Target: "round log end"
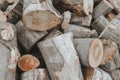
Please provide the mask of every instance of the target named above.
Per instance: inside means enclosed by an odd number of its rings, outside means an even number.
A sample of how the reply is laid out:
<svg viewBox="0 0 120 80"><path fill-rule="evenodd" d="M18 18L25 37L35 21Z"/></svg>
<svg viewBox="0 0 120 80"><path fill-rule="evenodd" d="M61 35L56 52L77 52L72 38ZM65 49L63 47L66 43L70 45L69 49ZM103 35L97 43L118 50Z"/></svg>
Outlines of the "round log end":
<svg viewBox="0 0 120 80"><path fill-rule="evenodd" d="M44 11L36 10L38 11L33 11L29 12L23 16L23 21L26 26L27 27L32 30L39 31L43 31L51 29L57 26L60 22L60 20L58 16L57 16L53 13L49 11Z"/></svg>
<svg viewBox="0 0 120 80"><path fill-rule="evenodd" d="M98 67L102 60L103 56L103 47L102 42L98 39L94 39L91 44L91 46L89 51L89 55L88 59L89 57L88 61L90 66L94 68Z"/></svg>
<svg viewBox="0 0 120 80"><path fill-rule="evenodd" d="M29 70L37 68L40 64L39 60L35 57L31 55L28 54L23 56L19 59L18 64L19 68L24 71L29 71Z"/></svg>

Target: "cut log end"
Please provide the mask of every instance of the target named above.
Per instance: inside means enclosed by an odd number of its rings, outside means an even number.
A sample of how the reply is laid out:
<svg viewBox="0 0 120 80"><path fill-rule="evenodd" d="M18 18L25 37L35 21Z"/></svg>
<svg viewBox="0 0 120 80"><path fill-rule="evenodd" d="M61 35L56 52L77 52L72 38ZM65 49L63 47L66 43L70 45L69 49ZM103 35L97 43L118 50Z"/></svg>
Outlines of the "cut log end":
<svg viewBox="0 0 120 80"><path fill-rule="evenodd" d="M49 11L41 11L37 10L39 11L33 11L28 13L23 16L23 21L26 26L27 27L32 30L39 31L43 31L48 30L52 28L58 26L56 25L60 23L60 19L53 13Z"/></svg>
<svg viewBox="0 0 120 80"><path fill-rule="evenodd" d="M89 52L89 59L88 62L89 60L89 65L94 68L96 67L101 63L103 55L103 46L100 40L98 39L97 39L93 40L93 42L91 44L91 46Z"/></svg>
<svg viewBox="0 0 120 80"><path fill-rule="evenodd" d="M40 64L39 60L35 57L31 55L27 55L29 54L23 56L19 59L18 64L19 68L24 71L26 71L37 68Z"/></svg>

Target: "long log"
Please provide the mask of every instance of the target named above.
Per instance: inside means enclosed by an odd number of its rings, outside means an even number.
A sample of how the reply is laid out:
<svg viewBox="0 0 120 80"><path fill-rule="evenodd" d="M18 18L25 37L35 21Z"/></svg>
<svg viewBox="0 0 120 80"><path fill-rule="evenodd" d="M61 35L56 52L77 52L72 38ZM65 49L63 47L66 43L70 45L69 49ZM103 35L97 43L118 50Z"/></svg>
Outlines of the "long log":
<svg viewBox="0 0 120 80"><path fill-rule="evenodd" d="M61 21L60 19L61 17L58 12L53 6L51 0L23 0L23 5L24 3L23 8L23 21L26 26L27 27L32 30L39 31L43 31L48 30L57 26Z"/></svg>
<svg viewBox="0 0 120 80"><path fill-rule="evenodd" d="M17 48L17 41L16 34L16 30L15 26L9 23L6 22L2 23L4 22L0 22L0 29L3 33L4 31L4 34L0 34L3 36L0 36L1 40L0 38L0 49L1 47L0 51L0 55L1 53L0 58L1 58L0 63L0 80L16 80L16 68L18 59L20 56L20 54ZM11 32L11 28L13 31L14 32ZM11 36L13 33L14 35L11 37Z"/></svg>
<svg viewBox="0 0 120 80"><path fill-rule="evenodd" d="M99 39L95 38L82 38L80 39L74 39L74 45L78 53L79 59L80 57L81 62L84 66L91 67L95 68L99 66L102 60L103 54L103 47L102 43Z"/></svg>
<svg viewBox="0 0 120 80"><path fill-rule="evenodd" d="M32 31L27 28L23 23L22 21L19 21L16 25L17 28L18 40L25 48L26 50L30 50L35 43L47 34L47 32L46 31L38 32Z"/></svg>
<svg viewBox="0 0 120 80"><path fill-rule="evenodd" d="M85 80L112 80L111 76L106 72L99 68L94 68L96 69L92 68L89 68L89 67L85 69L84 74L85 74L84 77L85 75Z"/></svg>
<svg viewBox="0 0 120 80"><path fill-rule="evenodd" d="M38 43L38 46L40 50L41 51L46 64L52 80L83 80L83 77L80 65L79 58L78 59L77 54L73 45L72 38L72 36L73 38L72 33L68 33L61 35L48 40L46 40L42 42Z"/></svg>
<svg viewBox="0 0 120 80"><path fill-rule="evenodd" d="M43 69L39 68L41 69L35 69L22 73L21 80L50 80L49 76L46 70L47 69Z"/></svg>
<svg viewBox="0 0 120 80"><path fill-rule="evenodd" d="M111 3L106 0L102 0L94 9L93 14L93 18L95 19L100 16L103 15L105 15L111 11L112 11L113 7Z"/></svg>
<svg viewBox="0 0 120 80"><path fill-rule="evenodd" d="M70 24L68 28L65 30L64 29L64 33L73 32L73 37L76 38L89 38L93 33L94 35L94 30L91 30L87 28L81 26Z"/></svg>
<svg viewBox="0 0 120 80"><path fill-rule="evenodd" d="M108 40L102 39L101 42L102 40L103 48L103 58L101 64L105 64L108 63L115 58L118 53L119 55L119 52L117 44L115 42Z"/></svg>

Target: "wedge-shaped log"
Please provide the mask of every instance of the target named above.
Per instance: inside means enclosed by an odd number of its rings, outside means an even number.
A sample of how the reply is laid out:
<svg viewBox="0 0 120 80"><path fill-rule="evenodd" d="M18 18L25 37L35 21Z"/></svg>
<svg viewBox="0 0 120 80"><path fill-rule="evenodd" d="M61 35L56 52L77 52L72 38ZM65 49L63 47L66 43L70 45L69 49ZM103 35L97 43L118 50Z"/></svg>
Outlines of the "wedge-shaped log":
<svg viewBox="0 0 120 80"><path fill-rule="evenodd" d="M111 11L112 11L113 7L111 3L106 0L102 0L94 9L93 14L93 18L95 19L100 16L103 15L105 15Z"/></svg>
<svg viewBox="0 0 120 80"><path fill-rule="evenodd" d="M111 76L106 72L99 68L94 68L96 69L92 68L89 68L89 67L85 69L85 74L84 72L85 76L84 74L85 78L85 80L112 80Z"/></svg>
<svg viewBox="0 0 120 80"><path fill-rule="evenodd" d="M46 70L47 69L43 69L39 68L40 69L34 69L26 72L22 74L21 79L22 80L50 80L48 73Z"/></svg>
<svg viewBox="0 0 120 80"><path fill-rule="evenodd" d="M74 39L74 44L77 51L82 64L85 66L90 67L91 67L95 68L99 66L102 60L103 54L103 47L102 43L99 39L95 38L82 38L78 39Z"/></svg>
<svg viewBox="0 0 120 80"><path fill-rule="evenodd" d="M72 33L68 33L61 35L42 42L38 43L38 46L40 50L41 51L46 64L52 80L83 80L83 77L80 64L79 59L77 56L77 54L73 45L72 40Z"/></svg>
<svg viewBox="0 0 120 80"><path fill-rule="evenodd" d="M24 3L23 8L23 21L26 26L27 27L32 30L39 31L43 31L48 30L55 27L60 23L60 19L61 17L57 11L53 6L51 0L23 0L23 5Z"/></svg>
<svg viewBox="0 0 120 80"><path fill-rule="evenodd" d="M18 40L26 49L26 50L30 50L35 43L47 34L47 33L48 32L44 31L37 32L29 30L23 23L22 21L19 21L16 25L17 28Z"/></svg>

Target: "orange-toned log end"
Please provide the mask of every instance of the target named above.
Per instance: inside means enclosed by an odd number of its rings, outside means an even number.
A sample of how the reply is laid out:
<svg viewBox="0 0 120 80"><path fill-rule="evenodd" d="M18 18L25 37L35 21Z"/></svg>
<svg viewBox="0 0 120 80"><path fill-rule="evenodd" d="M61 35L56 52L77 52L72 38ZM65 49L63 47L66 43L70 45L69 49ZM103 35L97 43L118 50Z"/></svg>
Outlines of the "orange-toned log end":
<svg viewBox="0 0 120 80"><path fill-rule="evenodd" d="M102 42L98 39L94 39L91 44L89 52L89 56L88 60L90 67L95 68L99 66L102 60L103 56L103 47Z"/></svg>
<svg viewBox="0 0 120 80"><path fill-rule="evenodd" d="M87 67L84 72L84 76L85 80L92 80L93 74L94 76L94 68Z"/></svg>
<svg viewBox="0 0 120 80"><path fill-rule="evenodd" d="M32 30L37 31L45 31L53 28L57 26L60 22L60 20L58 16L57 16L53 13L48 10L44 11L36 10L38 11L33 11L29 12L23 16L23 21L26 26L27 27Z"/></svg>
<svg viewBox="0 0 120 80"><path fill-rule="evenodd" d="M115 58L116 55L119 54L118 51L119 53L118 48L116 43L109 40L102 39L101 42L102 40L103 46L103 58L101 64L107 64L108 63Z"/></svg>
<svg viewBox="0 0 120 80"><path fill-rule="evenodd" d="M39 60L35 57L31 55L28 54L23 56L19 59L18 64L19 68L24 71L29 71L29 70L37 68L40 64Z"/></svg>

